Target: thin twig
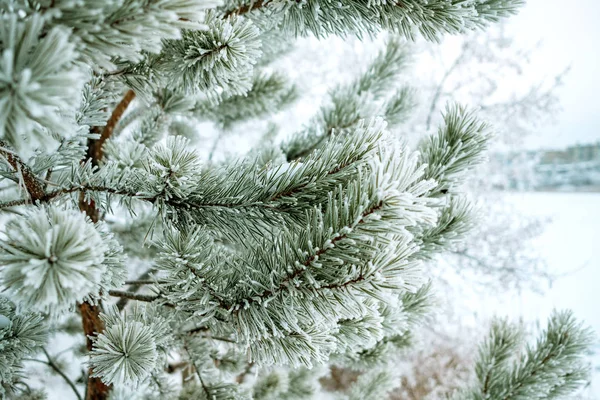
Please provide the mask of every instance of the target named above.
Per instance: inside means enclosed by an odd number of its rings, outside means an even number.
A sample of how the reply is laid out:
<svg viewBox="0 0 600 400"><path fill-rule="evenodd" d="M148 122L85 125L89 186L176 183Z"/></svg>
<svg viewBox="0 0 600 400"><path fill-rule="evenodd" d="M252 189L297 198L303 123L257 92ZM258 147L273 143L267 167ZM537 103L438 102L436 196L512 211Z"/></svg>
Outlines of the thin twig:
<svg viewBox="0 0 600 400"><path fill-rule="evenodd" d="M201 326L189 330L184 333L191 334L195 334L201 332L205 332L209 330L209 328L205 326Z"/></svg>
<svg viewBox="0 0 600 400"><path fill-rule="evenodd" d="M104 193L122 195L132 197L137 197L136 193L125 191L103 186L90 186L81 185L73 187L57 189L46 193L40 198L37 201L45 203L49 202L64 195L79 192L83 193L88 192L102 192ZM5 202L0 202L0 208L5 208L23 205L31 203L29 199L18 199Z"/></svg>
<svg viewBox="0 0 600 400"><path fill-rule="evenodd" d="M178 370L179 369L187 367L189 364L186 362L182 362L184 361L173 364L168 364L166 370L167 373L172 373Z"/></svg>
<svg viewBox="0 0 600 400"><path fill-rule="evenodd" d="M205 392L207 398L211 398L208 388L205 384L200 373L199 369L196 367L195 362L185 340L184 341L183 347L191 361L191 365L194 369L197 376L198 376L199 380L204 392Z"/></svg>
<svg viewBox="0 0 600 400"><path fill-rule="evenodd" d="M342 126L330 127L326 129L325 134L322 135L314 142L308 147L304 149L300 152L293 155L288 161L294 161L298 159L303 158L310 154L311 152L315 150L327 139L332 136L335 131L338 130L348 129L349 128L360 121L360 117Z"/></svg>
<svg viewBox="0 0 600 400"><path fill-rule="evenodd" d="M135 300L145 302L152 302L160 298L160 295L150 295L140 294L133 292L121 291L115 290L111 290L107 293L111 296L130 299L131 300Z"/></svg>
<svg viewBox="0 0 600 400"><path fill-rule="evenodd" d="M30 200L28 199L21 199L19 200L15 200L4 202L0 202L0 209L5 208L6 208L28 204L30 203Z"/></svg>
<svg viewBox="0 0 600 400"><path fill-rule="evenodd" d="M212 145L208 156L208 161L212 161L214 154L223 135L223 133L221 132L219 132Z"/></svg>
<svg viewBox="0 0 600 400"><path fill-rule="evenodd" d="M30 197L31 201L41 200L45 194L44 186L40 180L26 163L12 150L8 144L1 140L0 141L0 155L5 158L8 163L17 174L21 176L24 185Z"/></svg>
<svg viewBox="0 0 600 400"><path fill-rule="evenodd" d="M455 60L451 66L447 69L444 75L438 85L432 99L427 117L426 124L426 128L427 132L430 128L434 112L437 107L437 103L441 95L446 81L454 70L459 65L463 58L465 54L464 48L459 55Z"/></svg>
<svg viewBox="0 0 600 400"><path fill-rule="evenodd" d="M241 384L244 382L245 378L251 371L254 364L253 362L248 362L243 372L239 374L236 378L236 382L239 384Z"/></svg>
<svg viewBox="0 0 600 400"><path fill-rule="evenodd" d="M230 343L235 344L239 343L236 340L220 336L204 335L202 335L203 338L208 339Z"/></svg>
<svg viewBox="0 0 600 400"><path fill-rule="evenodd" d="M135 280L125 281L125 284L128 285L148 285L160 283L164 283L165 281L148 280L138 279L140 280ZM128 289L128 291L133 291L132 289Z"/></svg>
<svg viewBox="0 0 600 400"><path fill-rule="evenodd" d="M137 283L132 283L137 281L129 281L131 282L126 282L126 284L131 285L127 288L127 292L135 293L141 288L141 284ZM119 310L122 310L127 304L130 299L125 297L122 297L116 304ZM149 277L150 275L150 270L148 270L141 274L138 278L138 280L142 280Z"/></svg>
<svg viewBox="0 0 600 400"><path fill-rule="evenodd" d="M491 270L492 268L491 266L487 264L481 259L466 252L466 250L463 250L459 251L451 251L451 253L453 253L460 257L463 257L468 259L474 262L481 268L483 268L487 270Z"/></svg>
<svg viewBox="0 0 600 400"><path fill-rule="evenodd" d="M214 340L219 341L236 344L238 343L236 340L221 336L215 336L208 334L201 334L197 336L199 336L205 339L210 339ZM194 330L186 332L193 334L198 332Z"/></svg>
<svg viewBox="0 0 600 400"><path fill-rule="evenodd" d="M70 379L59 367L52 359L48 352L47 352L45 348L41 348L46 357L48 361L46 362L39 360L31 360L34 361L38 361L46 364L52 368L56 373L58 373L71 388L76 395L79 400L83 400L75 385Z"/></svg>

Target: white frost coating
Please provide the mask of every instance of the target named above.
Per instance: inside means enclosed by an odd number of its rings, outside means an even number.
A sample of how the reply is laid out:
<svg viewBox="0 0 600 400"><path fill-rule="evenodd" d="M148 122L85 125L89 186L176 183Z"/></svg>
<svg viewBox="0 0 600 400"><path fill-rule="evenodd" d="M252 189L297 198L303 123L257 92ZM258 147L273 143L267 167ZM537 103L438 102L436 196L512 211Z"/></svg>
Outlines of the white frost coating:
<svg viewBox="0 0 600 400"><path fill-rule="evenodd" d="M74 44L70 43L68 30L56 27L51 29L42 36L44 21L40 15L34 15L24 21L18 20L14 14L2 17L0 24L0 136L19 150L29 152L42 144L56 143L52 137L70 137L76 132L66 127L74 124L76 108L80 102L84 79L81 68L75 65L77 55Z"/></svg>
<svg viewBox="0 0 600 400"><path fill-rule="evenodd" d="M6 238L0 242L0 261L3 265L3 273L1 277L1 284L5 291L11 295L15 301L26 307L54 314L60 314L91 294L97 297L107 270L105 263L105 254L109 249L101 235L83 213L73 210L65 210L53 207L31 208L25 218L17 218L7 223L4 234Z"/></svg>

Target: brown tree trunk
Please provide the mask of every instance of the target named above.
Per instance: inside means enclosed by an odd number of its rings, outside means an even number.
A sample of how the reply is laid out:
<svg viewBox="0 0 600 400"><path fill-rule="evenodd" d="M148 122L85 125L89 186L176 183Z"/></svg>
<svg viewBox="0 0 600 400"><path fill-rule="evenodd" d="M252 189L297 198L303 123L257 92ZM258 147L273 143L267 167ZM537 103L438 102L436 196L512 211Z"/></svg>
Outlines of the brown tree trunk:
<svg viewBox="0 0 600 400"><path fill-rule="evenodd" d="M128 90L121 101L113 111L111 116L104 127L92 127L91 132L100 133L100 138L96 140L89 140L87 158L91 160L92 164L98 166L103 156L103 145L111 136L118 122L131 102L135 98L135 94L132 90ZM83 303L78 306L82 316L83 329L87 339L87 345L88 351L92 351L92 343L90 336L96 335L104 330L104 324L99 315L101 308L101 304L96 305L92 305L88 303ZM89 368L86 392L86 400L106 400L109 394L110 386L105 385L100 379L91 377L92 372ZM93 201L86 202L83 191L79 199L79 208L87 214L94 223L100 221L100 213Z"/></svg>
<svg viewBox="0 0 600 400"><path fill-rule="evenodd" d="M92 350L92 342L90 338L104 329L104 323L99 317L100 307L87 303L83 303L78 306L82 316L82 323L84 332L87 338L87 346L88 350ZM88 379L86 391L86 400L105 400L108 396L110 387L106 385L98 378L91 378L92 369L88 369Z"/></svg>

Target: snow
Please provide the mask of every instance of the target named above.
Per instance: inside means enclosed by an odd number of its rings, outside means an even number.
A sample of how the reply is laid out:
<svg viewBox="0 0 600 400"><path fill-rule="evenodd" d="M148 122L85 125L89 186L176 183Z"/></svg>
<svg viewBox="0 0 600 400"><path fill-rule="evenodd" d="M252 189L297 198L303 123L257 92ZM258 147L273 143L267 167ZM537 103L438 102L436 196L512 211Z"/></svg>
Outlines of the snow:
<svg viewBox="0 0 600 400"><path fill-rule="evenodd" d="M600 193L520 193L510 195L509 199L521 211L529 215L548 216L552 218L545 232L533 243L547 260L551 272L560 276L543 293L525 292L515 295L511 294L485 300L480 310L484 316L505 315L513 319L523 318L527 322L537 320L543 323L554 309L572 309L578 319L582 320L600 336L600 312L598 308L600 301L600 253L596 246L600 245ZM596 345L592 361L594 374L589 394L600 399L600 346Z"/></svg>
<svg viewBox="0 0 600 400"><path fill-rule="evenodd" d="M480 319L495 316L507 316L514 320L522 319L527 322L538 320L543 324L553 309L571 308L577 317L595 330L600 338L600 313L597 308L600 303L600 254L595 246L599 245L600 233L600 193L517 193L509 195L509 200L521 211L525 214L552 218L545 232L533 243L548 261L551 272L561 276L555 280L551 287L546 287L542 293L529 292L499 294L495 292L484 298L478 293L471 303L474 311ZM74 398L73 393L64 382L55 376L51 376L44 366L36 364L37 380L42 386L52 383L49 400L58 400ZM586 394L600 399L600 354L596 354L591 360L595 371L591 386ZM57 353L72 341L62 337L49 346L52 354ZM68 365L67 373L72 377L79 375L78 365ZM595 349L600 353L600 346Z"/></svg>

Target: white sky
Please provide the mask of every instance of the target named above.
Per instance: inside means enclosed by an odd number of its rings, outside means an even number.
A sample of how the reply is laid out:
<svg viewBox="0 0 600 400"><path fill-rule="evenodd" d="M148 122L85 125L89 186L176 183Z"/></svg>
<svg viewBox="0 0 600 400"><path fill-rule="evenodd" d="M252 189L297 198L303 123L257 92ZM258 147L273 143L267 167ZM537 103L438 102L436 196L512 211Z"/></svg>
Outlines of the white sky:
<svg viewBox="0 0 600 400"><path fill-rule="evenodd" d="M532 59L523 72L530 83L551 82L555 76L570 66L571 70L564 79L564 84L557 92L563 109L555 124L540 128L538 133L525 138L524 146L528 148L560 148L574 144L600 141L600 0L527 0L527 4L518 15L509 18L504 26L508 37L512 38L514 48L529 49L542 42L532 55ZM277 69L283 71L300 86L305 97L288 112L281 113L274 119L287 134L295 132L314 115L327 92L337 83L357 74L374 55L376 51L372 44L362 44L355 40L332 37L323 42L312 39L299 40L297 56L283 57L277 64ZM244 135L233 135L224 139L221 146L225 149L237 148L248 149L257 138L244 131ZM457 41L448 36L442 46L455 52ZM409 73L415 76L419 71L415 68L409 69ZM519 85L519 81L509 80L506 84ZM310 51L310 57L306 57L304 51Z"/></svg>
<svg viewBox="0 0 600 400"><path fill-rule="evenodd" d="M570 65L572 69L565 79L565 83L559 94L564 111L559 117L556 125L547 128L543 134L528 138L526 145L530 147L560 147L577 143L586 143L600 141L600 2L596 0L528 0L526 6L518 16L512 18L507 27L510 33L514 34L516 44L533 44L541 39L544 43L532 61L535 73L542 75L532 78L549 77Z"/></svg>

